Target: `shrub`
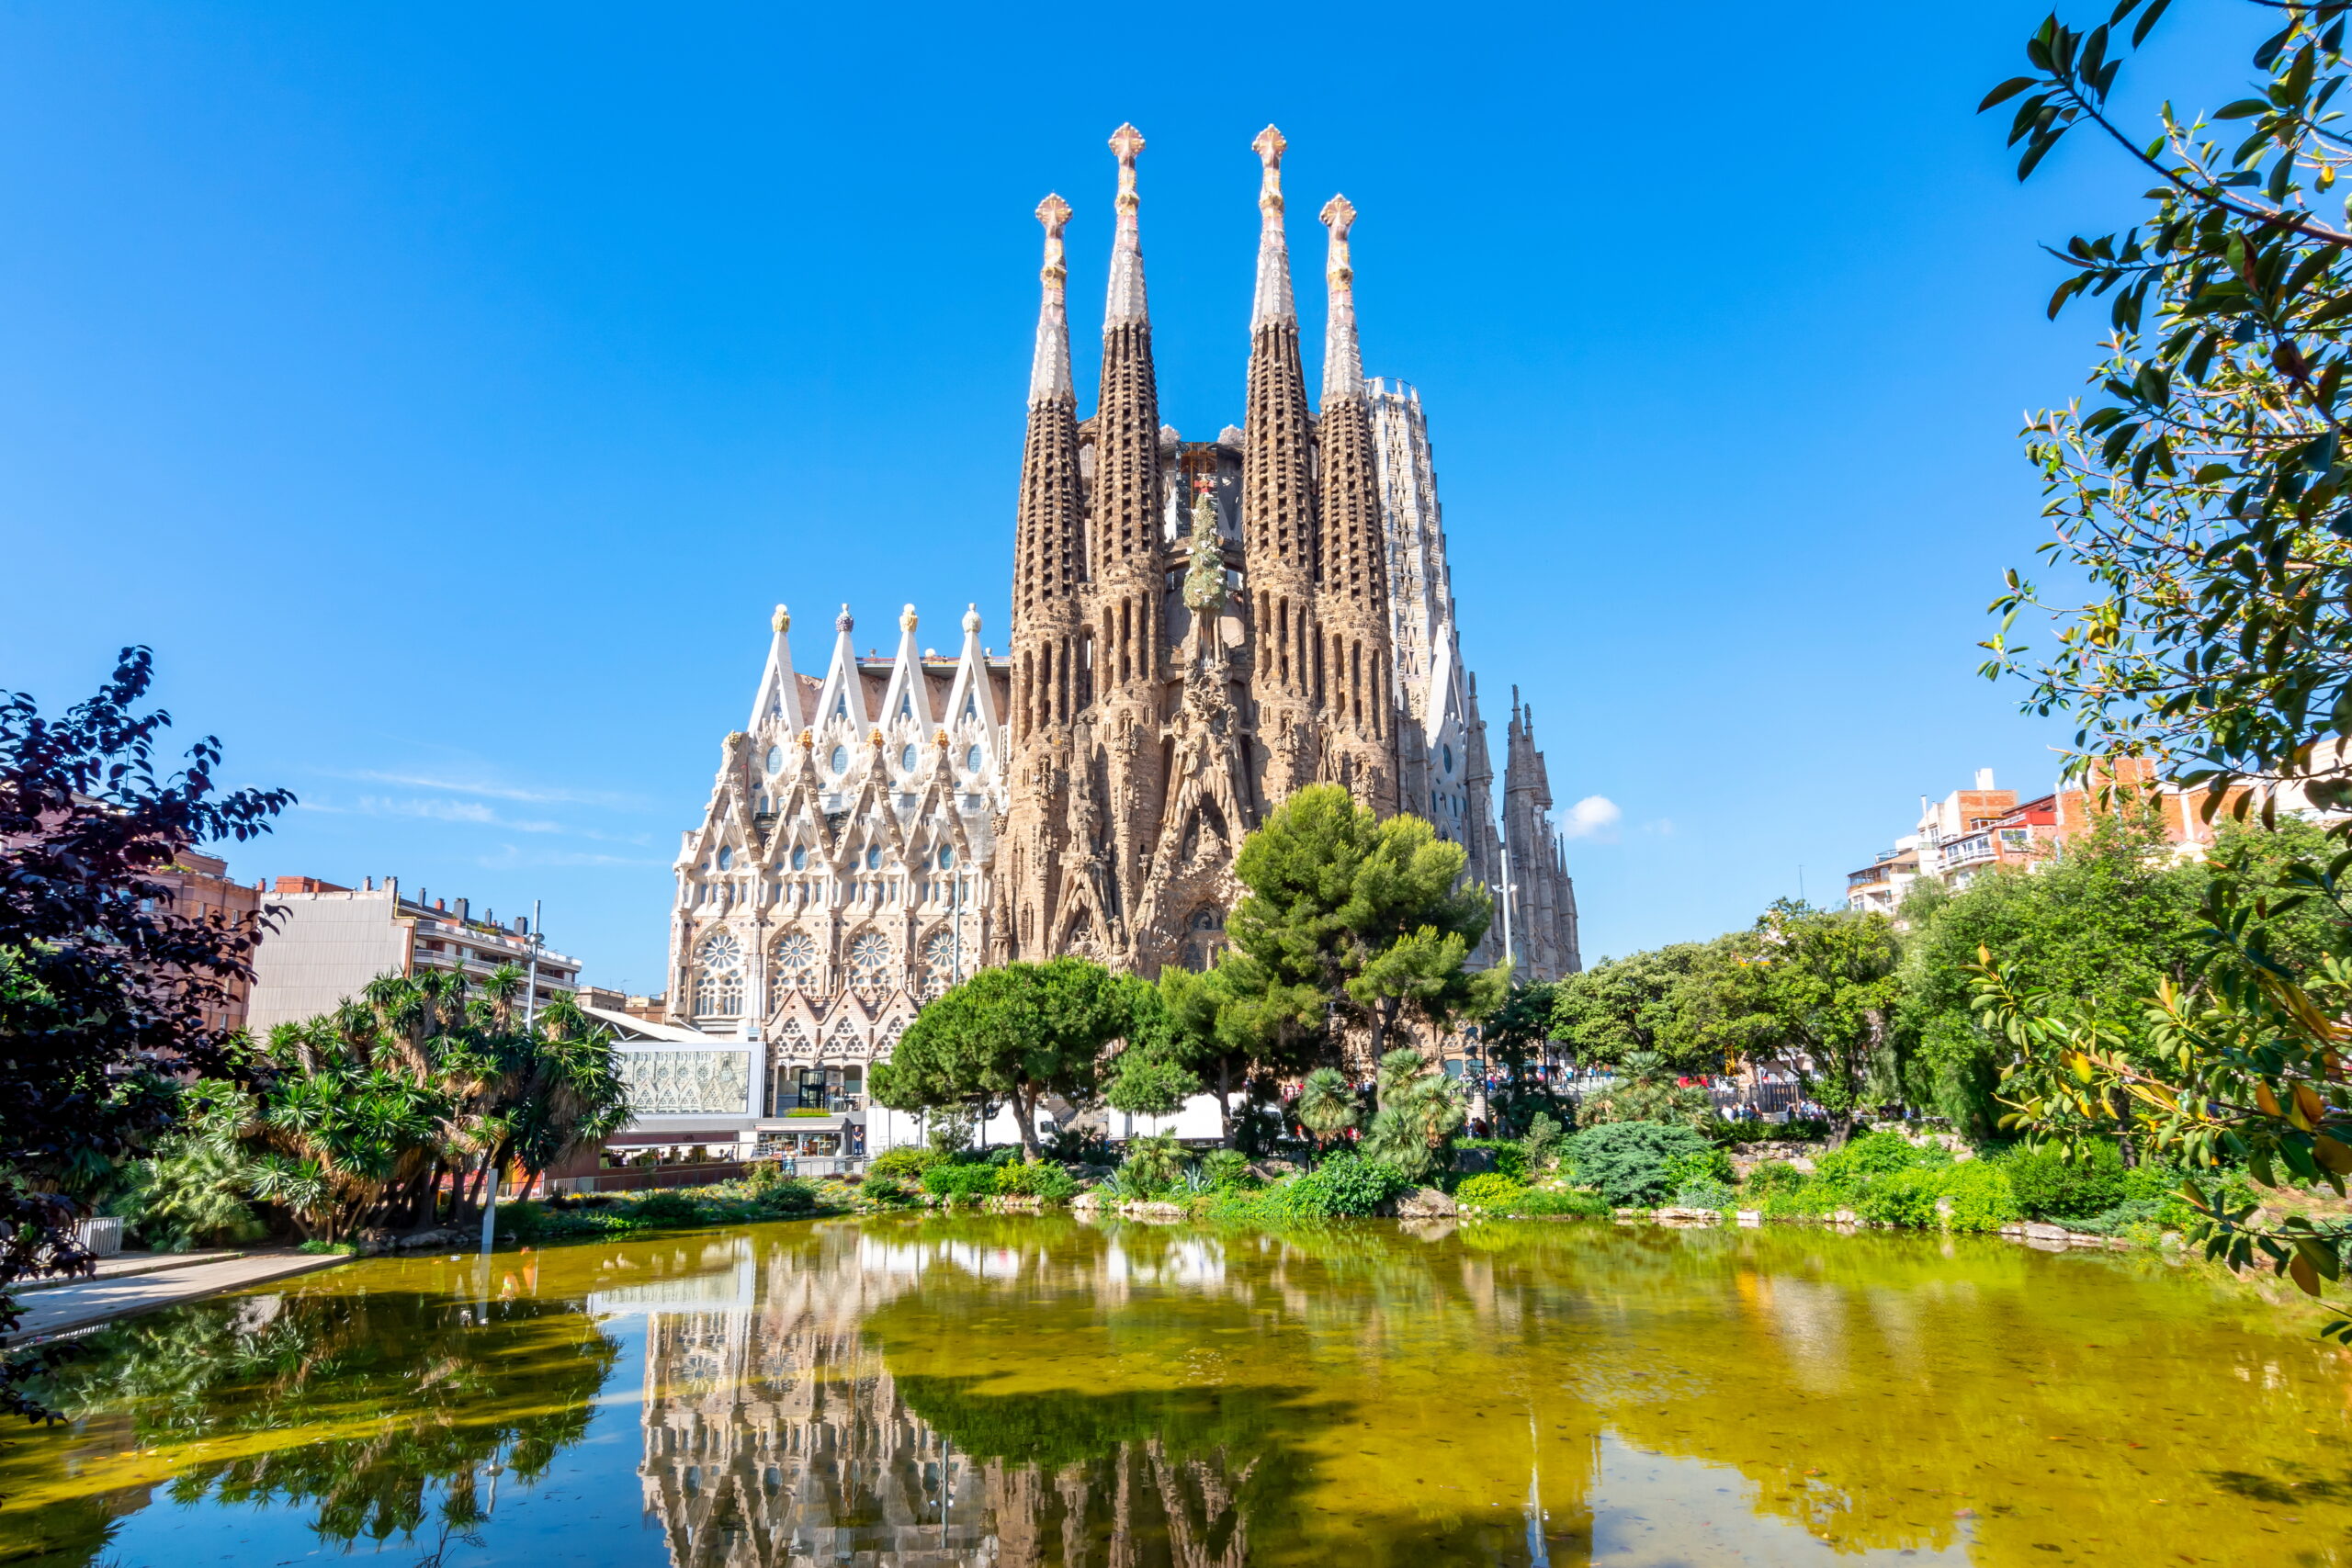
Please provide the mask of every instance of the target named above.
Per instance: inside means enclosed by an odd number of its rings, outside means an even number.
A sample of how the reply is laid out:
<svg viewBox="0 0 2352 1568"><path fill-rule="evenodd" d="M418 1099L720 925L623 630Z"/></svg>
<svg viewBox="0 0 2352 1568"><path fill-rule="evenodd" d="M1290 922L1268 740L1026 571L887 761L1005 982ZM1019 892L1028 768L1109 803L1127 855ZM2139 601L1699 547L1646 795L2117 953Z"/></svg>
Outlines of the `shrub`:
<svg viewBox="0 0 2352 1568"><path fill-rule="evenodd" d="M1184 1166L1182 1147L1172 1134L1133 1137L1129 1142L1129 1150L1121 1168L1129 1180L1144 1192L1158 1193L1175 1184Z"/></svg>
<svg viewBox="0 0 2352 1568"><path fill-rule="evenodd" d="M810 1213L817 1205L817 1191L813 1185L806 1181L778 1176L766 1182L752 1185L750 1196L757 1206L778 1217L795 1217Z"/></svg>
<svg viewBox="0 0 2352 1568"><path fill-rule="evenodd" d="M994 1172L994 1190L1000 1194L1035 1197L1048 1202L1065 1202L1079 1190L1079 1183L1060 1165L1045 1161L998 1166Z"/></svg>
<svg viewBox="0 0 2352 1568"><path fill-rule="evenodd" d="M2017 1200L2028 1214L2054 1219L2070 1219L2101 1213L2125 1201L2127 1181L2120 1153L2112 1143L2096 1142L2082 1145L2075 1158L2069 1161L2059 1147L2048 1145L2014 1154L2005 1163L2007 1175Z"/></svg>
<svg viewBox="0 0 2352 1568"><path fill-rule="evenodd" d="M1261 1185L1260 1179L1250 1172L1248 1157L1234 1149L1217 1149L1204 1156L1198 1168L1207 1184L1216 1189L1250 1189Z"/></svg>
<svg viewBox="0 0 2352 1568"><path fill-rule="evenodd" d="M1594 1192L1532 1188L1523 1194L1515 1212L1527 1216L1573 1216L1604 1218L1611 1216L1613 1208L1605 1197Z"/></svg>
<svg viewBox="0 0 2352 1568"><path fill-rule="evenodd" d="M933 1166L922 1173L920 1183L924 1190L946 1203L974 1202L994 1190L999 1173L992 1166L940 1163Z"/></svg>
<svg viewBox="0 0 2352 1568"><path fill-rule="evenodd" d="M908 1186L897 1179L870 1177L859 1189L860 1196L875 1205L885 1207L902 1206L910 1201L911 1193Z"/></svg>
<svg viewBox="0 0 2352 1568"><path fill-rule="evenodd" d="M1816 1174L1822 1180L1851 1190L1871 1178L1915 1168L1924 1163L1922 1152L1899 1133L1883 1130L1856 1136L1841 1147L1826 1152L1815 1158Z"/></svg>
<svg viewBox="0 0 2352 1568"><path fill-rule="evenodd" d="M1760 1199L1779 1193L1791 1193L1804 1188L1811 1178L1793 1165L1781 1161L1765 1161L1751 1168L1747 1182L1747 1190L1751 1197Z"/></svg>
<svg viewBox="0 0 2352 1568"><path fill-rule="evenodd" d="M702 1206L696 1199L676 1190L660 1190L637 1200L627 1217L639 1224L660 1225L695 1224L703 1218Z"/></svg>
<svg viewBox="0 0 2352 1568"><path fill-rule="evenodd" d="M1669 1157L1663 1168L1668 1190L1679 1192L1685 1186L1703 1182L1728 1188L1737 1179L1727 1153L1719 1147L1710 1146Z"/></svg>
<svg viewBox="0 0 2352 1568"><path fill-rule="evenodd" d="M1331 1156L1292 1185L1295 1203L1310 1207L1320 1215L1333 1217L1369 1216L1415 1185L1403 1170L1387 1162L1346 1155Z"/></svg>
<svg viewBox="0 0 2352 1568"><path fill-rule="evenodd" d="M1917 1168L1889 1172L1869 1180L1852 1204L1860 1216L1877 1223L1917 1228L1930 1228L1937 1225L1936 1201L1947 1194L1946 1170Z"/></svg>
<svg viewBox="0 0 2352 1568"><path fill-rule="evenodd" d="M1467 1138L1456 1140L1456 1150L1483 1150L1492 1154L1497 1173L1515 1183L1524 1183L1530 1168L1528 1149L1522 1141L1490 1138Z"/></svg>
<svg viewBox="0 0 2352 1568"><path fill-rule="evenodd" d="M1525 1194L1525 1187L1510 1176L1498 1171L1474 1175L1464 1179L1456 1188L1454 1195L1459 1203L1499 1213L1512 1213Z"/></svg>
<svg viewBox="0 0 2352 1568"><path fill-rule="evenodd" d="M1594 1188L1613 1206L1657 1206L1668 1194L1665 1166L1672 1157L1711 1148L1702 1136L1686 1125L1634 1121L1608 1122L1584 1130L1566 1141L1562 1150L1582 1183Z"/></svg>
<svg viewBox="0 0 2352 1568"><path fill-rule="evenodd" d="M919 1181L929 1169L946 1161L948 1156L927 1146L903 1145L886 1150L869 1161L868 1171L871 1176L907 1181Z"/></svg>
<svg viewBox="0 0 2352 1568"><path fill-rule="evenodd" d="M1735 1206L1739 1196L1732 1187L1712 1176L1702 1175L1683 1182L1672 1199L1675 1206L1696 1209L1723 1210Z"/></svg>
<svg viewBox="0 0 2352 1568"><path fill-rule="evenodd" d="M2022 1210L2007 1171L1993 1162L1981 1159L1951 1166L1940 1173L1943 1182L1943 1194L1953 1201L1949 1227L1960 1232L1990 1232L2022 1219Z"/></svg>

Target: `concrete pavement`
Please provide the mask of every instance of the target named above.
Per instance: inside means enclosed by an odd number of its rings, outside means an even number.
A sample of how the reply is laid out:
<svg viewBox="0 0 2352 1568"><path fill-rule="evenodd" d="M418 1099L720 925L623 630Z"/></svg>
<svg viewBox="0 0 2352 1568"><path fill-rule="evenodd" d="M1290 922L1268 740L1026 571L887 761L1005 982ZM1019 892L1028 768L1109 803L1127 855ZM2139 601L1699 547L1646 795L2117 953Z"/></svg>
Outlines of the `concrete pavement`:
<svg viewBox="0 0 2352 1568"><path fill-rule="evenodd" d="M50 1283L19 1298L24 1318L9 1345L17 1346L113 1320L199 1300L238 1289L352 1261L350 1256L305 1254L288 1249L191 1255L160 1268L114 1270L96 1278L62 1284Z"/></svg>

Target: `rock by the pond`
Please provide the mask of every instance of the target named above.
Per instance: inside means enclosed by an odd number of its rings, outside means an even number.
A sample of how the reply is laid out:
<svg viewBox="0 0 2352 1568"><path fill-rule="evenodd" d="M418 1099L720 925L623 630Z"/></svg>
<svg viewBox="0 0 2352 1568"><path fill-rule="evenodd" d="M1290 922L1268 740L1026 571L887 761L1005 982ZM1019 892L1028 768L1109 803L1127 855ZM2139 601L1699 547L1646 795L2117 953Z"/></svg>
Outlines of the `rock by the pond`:
<svg viewBox="0 0 2352 1568"><path fill-rule="evenodd" d="M1694 1207L1668 1206L1656 1211L1656 1216L1660 1222L1670 1224L1702 1224L1717 1223L1722 1218L1718 1211Z"/></svg>
<svg viewBox="0 0 2352 1568"><path fill-rule="evenodd" d="M1396 1200L1396 1212L1399 1219L1436 1219L1455 1217L1459 1212L1457 1204L1452 1197L1435 1188L1424 1187L1403 1195Z"/></svg>
<svg viewBox="0 0 2352 1568"><path fill-rule="evenodd" d="M2036 1222L2028 1222L2022 1228L2022 1234L2029 1241L2051 1241L2064 1242L2069 1239L2069 1234L2063 1226Z"/></svg>
<svg viewBox="0 0 2352 1568"><path fill-rule="evenodd" d="M1830 1217L1831 1223L1843 1225L1854 1225L1860 1224L1860 1218L1855 1211L1849 1208L1840 1208L1833 1213Z"/></svg>
<svg viewBox="0 0 2352 1568"><path fill-rule="evenodd" d="M1743 1227L1754 1227L1760 1226L1763 1218L1759 1210L1738 1210L1736 1214L1736 1223Z"/></svg>

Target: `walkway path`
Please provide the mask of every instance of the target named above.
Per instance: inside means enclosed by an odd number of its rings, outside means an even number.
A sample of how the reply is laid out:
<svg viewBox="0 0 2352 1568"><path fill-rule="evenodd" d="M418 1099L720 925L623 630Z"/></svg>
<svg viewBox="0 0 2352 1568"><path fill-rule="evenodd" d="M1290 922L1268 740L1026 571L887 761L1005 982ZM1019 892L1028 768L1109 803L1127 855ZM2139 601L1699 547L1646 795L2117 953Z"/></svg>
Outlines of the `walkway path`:
<svg viewBox="0 0 2352 1568"><path fill-rule="evenodd" d="M13 1343L18 1344L211 1296L249 1286L350 1261L348 1256L307 1254L287 1250L181 1255L155 1269L120 1267L132 1258L103 1260L101 1276L71 1283L43 1285L19 1298L25 1315ZM105 1269L104 1263L118 1263L116 1269Z"/></svg>

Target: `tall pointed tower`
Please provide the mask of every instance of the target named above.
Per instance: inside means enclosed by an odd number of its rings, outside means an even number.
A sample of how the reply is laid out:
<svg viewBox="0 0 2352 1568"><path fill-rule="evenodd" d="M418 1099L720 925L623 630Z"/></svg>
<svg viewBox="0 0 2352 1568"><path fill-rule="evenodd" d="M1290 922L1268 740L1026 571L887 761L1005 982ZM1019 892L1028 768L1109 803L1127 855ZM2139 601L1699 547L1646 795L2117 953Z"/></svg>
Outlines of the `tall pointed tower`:
<svg viewBox="0 0 2352 1568"><path fill-rule="evenodd" d="M1140 239L1136 162L1146 142L1132 125L1121 125L1109 143L1118 161L1117 220L1103 333L1099 401L1093 426L1091 532L1095 549L1080 668L1091 678L1091 752L1080 763L1102 807L1090 820L1098 840L1089 847L1101 869L1090 908L1065 910L1062 926L1089 925L1104 957L1129 950L1132 911L1162 811L1165 780L1161 739L1161 689L1169 672L1165 629L1161 434Z"/></svg>
<svg viewBox="0 0 2352 1568"><path fill-rule="evenodd" d="M996 929L1012 956L1030 957L1050 951L1052 916L1062 893L1066 818L1057 807L1067 794L1075 712L1085 693L1076 661L1080 644L1086 573L1085 510L1067 317L1064 231L1071 209L1058 196L1050 194L1036 210L1046 233L1041 306L1035 347L1016 528L1010 764L1011 805L1004 826L1002 852L1008 859Z"/></svg>
<svg viewBox="0 0 2352 1568"><path fill-rule="evenodd" d="M1263 798L1275 803L1318 777L1321 748L1315 729L1328 676L1317 611L1317 570L1313 442L1284 228L1279 163L1287 143L1271 125L1251 144L1261 161L1261 224L1244 427L1243 529L1253 622L1255 728L1264 753Z"/></svg>
<svg viewBox="0 0 2352 1568"><path fill-rule="evenodd" d="M1324 657L1324 777L1347 786L1357 799L1385 817L1398 810L1397 752L1385 536L1371 412L1357 340L1349 236L1356 211L1343 196L1335 196L1319 215L1329 230L1327 343L1317 447L1320 530L1318 604Z"/></svg>

